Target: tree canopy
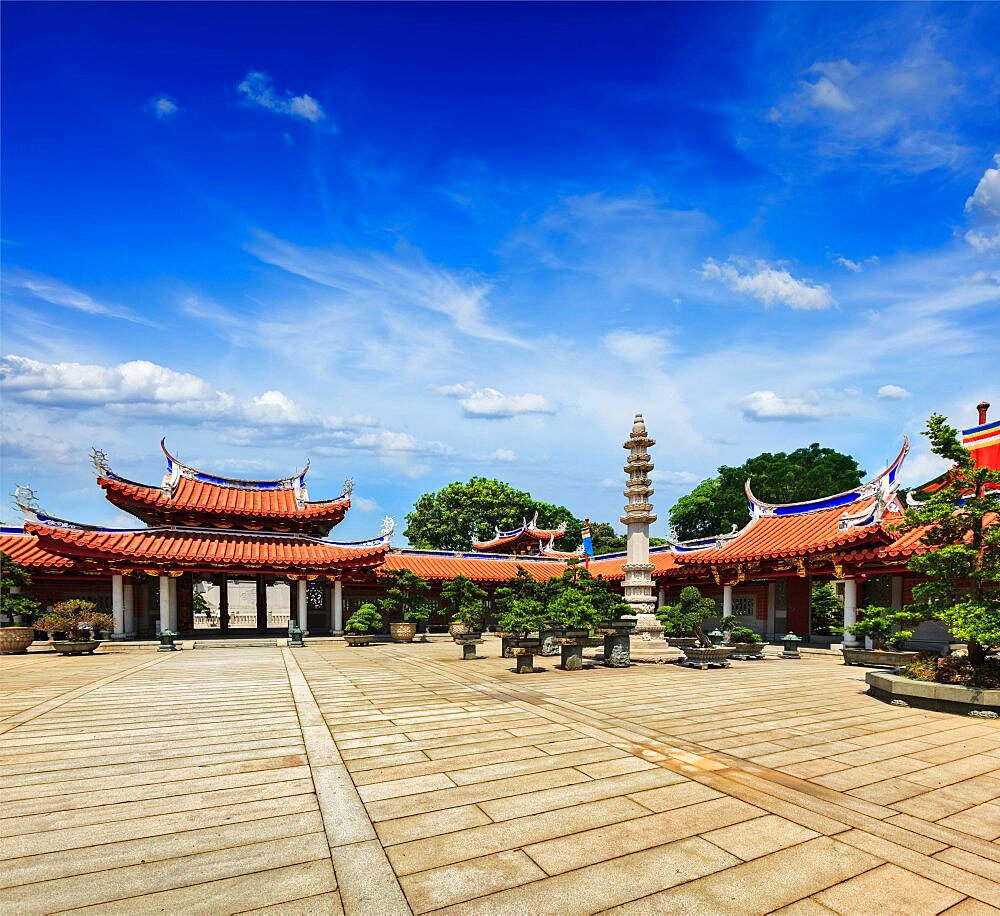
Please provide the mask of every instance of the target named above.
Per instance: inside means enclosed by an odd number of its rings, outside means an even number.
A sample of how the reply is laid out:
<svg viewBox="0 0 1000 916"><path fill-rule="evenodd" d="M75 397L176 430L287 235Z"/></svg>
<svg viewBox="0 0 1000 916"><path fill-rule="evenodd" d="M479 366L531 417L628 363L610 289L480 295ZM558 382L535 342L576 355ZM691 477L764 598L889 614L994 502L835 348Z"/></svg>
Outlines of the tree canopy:
<svg viewBox="0 0 1000 916"><path fill-rule="evenodd" d="M554 528L566 522L566 534L558 542L559 550L572 550L580 545L582 522L566 508L537 500L528 493L498 480L473 476L468 482L453 482L435 492L422 495L415 503L413 511L407 515L405 535L412 546L420 548L454 550L469 550L473 540L488 540L493 537L496 529L511 530L520 526L525 519L530 521L537 510L539 527Z"/></svg>
<svg viewBox="0 0 1000 916"><path fill-rule="evenodd" d="M690 493L678 500L668 515L676 538L684 540L728 532L733 526L742 527L750 518L744 487L745 481L749 478L755 496L764 501L775 503L801 502L834 494L858 486L865 474L853 457L813 443L807 448L800 448L790 453L764 453L749 459L738 467L720 466L717 475L702 482Z"/></svg>
<svg viewBox="0 0 1000 916"><path fill-rule="evenodd" d="M955 637L968 641L968 661L974 666L984 665L990 652L1000 648L1000 528L995 515L1000 509L1000 498L995 487L1000 486L1000 471L976 466L969 451L958 442L956 429L948 425L943 415L935 414L929 418L924 435L929 438L934 453L955 463L942 483L922 504L907 509L901 529L907 531L923 529L921 541L933 549L913 556L909 563L911 570L928 578L913 587L914 604L907 607L907 611L921 611L944 622Z"/></svg>

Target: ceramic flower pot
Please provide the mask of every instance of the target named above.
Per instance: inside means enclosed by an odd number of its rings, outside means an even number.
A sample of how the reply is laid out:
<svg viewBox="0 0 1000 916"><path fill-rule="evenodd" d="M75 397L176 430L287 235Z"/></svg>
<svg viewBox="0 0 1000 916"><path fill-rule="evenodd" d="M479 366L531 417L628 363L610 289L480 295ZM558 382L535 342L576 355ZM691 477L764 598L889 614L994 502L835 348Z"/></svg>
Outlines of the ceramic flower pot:
<svg viewBox="0 0 1000 916"><path fill-rule="evenodd" d="M93 654L96 649L101 645L102 640L92 640L50 640L49 644L54 650L63 655L72 655Z"/></svg>
<svg viewBox="0 0 1000 916"><path fill-rule="evenodd" d="M20 626L0 627L0 655L25 653L35 638L33 628Z"/></svg>
<svg viewBox="0 0 1000 916"><path fill-rule="evenodd" d="M394 622L390 624L390 634L393 642L400 643L407 643L412 642L416 634L416 622Z"/></svg>

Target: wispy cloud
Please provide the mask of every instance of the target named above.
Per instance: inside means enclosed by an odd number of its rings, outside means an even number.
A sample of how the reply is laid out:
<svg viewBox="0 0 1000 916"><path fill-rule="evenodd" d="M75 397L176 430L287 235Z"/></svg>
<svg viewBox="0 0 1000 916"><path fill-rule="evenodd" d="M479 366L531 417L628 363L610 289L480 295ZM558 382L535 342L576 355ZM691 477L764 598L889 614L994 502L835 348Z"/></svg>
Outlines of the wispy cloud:
<svg viewBox="0 0 1000 916"><path fill-rule="evenodd" d="M835 303L829 287L794 278L787 270L770 266L765 261L757 260L753 266L741 271L739 262L732 259L722 264L709 257L702 264L701 276L705 279L719 281L735 292L754 297L769 307L779 302L797 310L821 310L829 308Z"/></svg>
<svg viewBox="0 0 1000 916"><path fill-rule="evenodd" d="M173 119L178 113L180 109L175 100L169 96L161 95L150 102L150 109L155 117L162 121L168 121Z"/></svg>
<svg viewBox="0 0 1000 916"><path fill-rule="evenodd" d="M875 265L879 263L879 258L876 256L872 256L862 261L853 260L843 256L839 256L834 259L834 263L853 273L861 273L865 266Z"/></svg>
<svg viewBox="0 0 1000 916"><path fill-rule="evenodd" d="M900 386L888 384L880 387L877 392L877 396L882 399L891 400L902 400L911 397L911 392Z"/></svg>
<svg viewBox="0 0 1000 916"><path fill-rule="evenodd" d="M272 78L262 71L250 71L242 82L238 85L237 90L243 97L247 104L258 106L276 113L302 119L314 124L325 120L326 114L318 101L308 94L294 95L291 91L279 92L274 88Z"/></svg>
<svg viewBox="0 0 1000 916"><path fill-rule="evenodd" d="M490 283L470 273L463 274L430 264L419 251L405 247L391 253L368 250L336 248L314 249L300 247L260 232L248 249L259 259L291 273L335 290L359 306L382 311L387 309L411 310L415 307L446 316L457 330L471 337L521 346L527 344L504 328L505 321L489 316Z"/></svg>
<svg viewBox="0 0 1000 916"><path fill-rule="evenodd" d="M622 360L639 362L645 364L654 364L663 360L670 350L670 345L665 336L661 333L651 331L646 333L638 333L630 331L616 331L606 335L603 339L604 346L610 354Z"/></svg>
<svg viewBox="0 0 1000 916"><path fill-rule="evenodd" d="M3 288L5 297L28 294L31 298L93 316L119 319L149 326L156 326L153 322L127 308L108 304L96 300L88 294L56 279L34 273L13 268L5 270L3 277Z"/></svg>
<svg viewBox="0 0 1000 916"><path fill-rule="evenodd" d="M977 252L984 253L1000 252L1000 153L994 156L995 168L987 168L978 183L973 193L965 202L965 210L973 224L963 237Z"/></svg>

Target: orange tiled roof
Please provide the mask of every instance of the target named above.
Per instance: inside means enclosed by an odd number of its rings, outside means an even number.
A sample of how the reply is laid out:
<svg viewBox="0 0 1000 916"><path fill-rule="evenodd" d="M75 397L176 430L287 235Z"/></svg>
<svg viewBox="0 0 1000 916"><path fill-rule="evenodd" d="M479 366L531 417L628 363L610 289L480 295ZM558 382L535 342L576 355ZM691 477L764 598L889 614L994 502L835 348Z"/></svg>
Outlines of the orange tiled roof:
<svg viewBox="0 0 1000 916"><path fill-rule="evenodd" d="M142 530L102 530L29 523L25 528L36 535L44 548L56 552L131 565L154 564L159 567L204 567L245 570L274 569L324 572L347 567L365 567L379 565L388 551L388 543L341 545L301 535L257 534L243 532L179 528L153 528Z"/></svg>
<svg viewBox="0 0 1000 916"><path fill-rule="evenodd" d="M650 550L649 561L654 567L650 574L654 579L669 576L684 571L678 564L678 558L682 555L669 550ZM621 554L606 558L598 557L590 561L588 568L590 573L594 576L600 576L612 580L624 580L624 572L622 568L627 558Z"/></svg>
<svg viewBox="0 0 1000 916"><path fill-rule="evenodd" d="M517 576L517 566L521 566L537 581L546 581L562 574L566 568L565 563L554 561L525 560L516 558L478 557L468 555L450 556L444 553L408 551L397 553L390 553L381 568L388 570L408 569L421 577L431 580L447 580L461 575L478 582L500 582Z"/></svg>
<svg viewBox="0 0 1000 916"><path fill-rule="evenodd" d="M807 555L871 541L877 544L884 544L892 538L882 525L898 520L898 516L883 515L883 524L863 525L841 529L840 522L844 514L843 506L793 515L775 516L764 515L756 516L740 534L720 548L710 548L681 555L678 561L683 565L719 564ZM852 514L859 513L871 507L875 500L871 499L851 505Z"/></svg>
<svg viewBox="0 0 1000 916"><path fill-rule="evenodd" d="M106 491L109 501L124 509L142 507L175 513L203 513L225 516L295 519L340 522L350 507L350 499L346 497L316 502L305 502L300 509L293 488L259 489L227 486L181 477L172 493L165 493L162 488L99 475L97 482Z"/></svg>
<svg viewBox="0 0 1000 916"><path fill-rule="evenodd" d="M25 533L1 533L0 538L0 550L4 553L14 562L30 571L53 571L71 569L74 565L74 561L70 558L51 553L40 546L38 539L33 534Z"/></svg>

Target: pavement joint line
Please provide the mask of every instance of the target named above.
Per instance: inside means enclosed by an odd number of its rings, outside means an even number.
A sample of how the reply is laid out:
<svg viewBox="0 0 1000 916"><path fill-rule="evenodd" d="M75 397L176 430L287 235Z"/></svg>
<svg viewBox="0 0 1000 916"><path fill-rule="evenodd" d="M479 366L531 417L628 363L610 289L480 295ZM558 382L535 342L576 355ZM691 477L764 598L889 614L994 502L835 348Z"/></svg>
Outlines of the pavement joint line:
<svg viewBox="0 0 1000 916"><path fill-rule="evenodd" d="M69 692L24 709L4 720L0 726L0 733L8 733L50 711L60 707L93 691L130 675L140 670L151 667L165 661L167 657L159 655L153 659L130 667L124 671L109 675L84 685Z"/></svg>
<svg viewBox="0 0 1000 916"><path fill-rule="evenodd" d="M378 888L377 906L380 916L412 913L396 875L379 841L375 830L309 685L291 649L283 647L282 652L294 704L299 717L309 766L329 846L338 888L346 916L365 916L376 901L369 899L370 885ZM364 862L364 868L354 869L352 859Z"/></svg>

